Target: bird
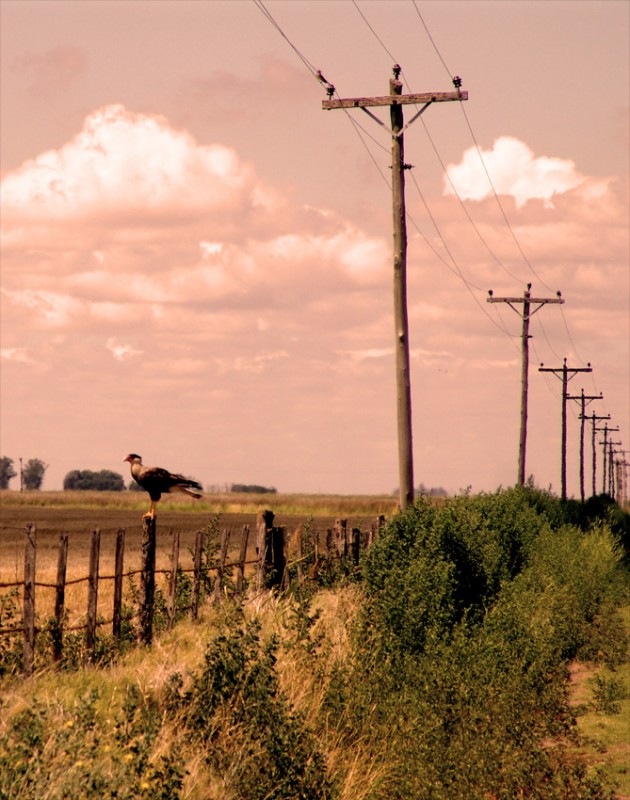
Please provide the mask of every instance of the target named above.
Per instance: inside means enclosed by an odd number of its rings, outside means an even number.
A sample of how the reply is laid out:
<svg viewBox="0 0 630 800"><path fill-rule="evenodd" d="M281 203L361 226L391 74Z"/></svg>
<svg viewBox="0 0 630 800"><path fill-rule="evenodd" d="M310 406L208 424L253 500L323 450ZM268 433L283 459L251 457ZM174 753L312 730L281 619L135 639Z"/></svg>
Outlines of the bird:
<svg viewBox="0 0 630 800"><path fill-rule="evenodd" d="M141 488L148 492L151 500L150 510L143 515L143 519L154 519L156 515L155 508L163 493L181 492L200 500L202 496L203 487L199 482L179 474L172 473L162 467L147 467L142 465L142 456L131 452L123 461L130 463L132 476Z"/></svg>

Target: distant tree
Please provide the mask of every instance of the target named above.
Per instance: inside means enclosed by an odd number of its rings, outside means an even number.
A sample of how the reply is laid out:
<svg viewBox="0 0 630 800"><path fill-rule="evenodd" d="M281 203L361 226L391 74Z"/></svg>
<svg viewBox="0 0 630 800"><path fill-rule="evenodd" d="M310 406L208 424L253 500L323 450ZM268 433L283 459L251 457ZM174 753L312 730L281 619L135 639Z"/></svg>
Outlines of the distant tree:
<svg viewBox="0 0 630 800"><path fill-rule="evenodd" d="M3 456L0 459L0 489L9 489L9 483L17 474L13 466L13 459Z"/></svg>
<svg viewBox="0 0 630 800"><path fill-rule="evenodd" d="M123 491L125 488L124 480L121 474L108 470L95 471L87 470L73 470L66 474L63 485L64 490L70 490L111 491Z"/></svg>
<svg viewBox="0 0 630 800"><path fill-rule="evenodd" d="M132 480L129 485L128 488L129 491L133 491L138 492L144 491L140 485L134 480Z"/></svg>
<svg viewBox="0 0 630 800"><path fill-rule="evenodd" d="M444 488L440 487L427 487L422 483L416 488L416 494L419 496L440 497L444 497L448 496L448 492Z"/></svg>
<svg viewBox="0 0 630 800"><path fill-rule="evenodd" d="M253 493L264 494L268 493L273 494L277 493L277 489L273 487L266 487L258 485L246 484L231 484L230 491L234 493Z"/></svg>
<svg viewBox="0 0 630 800"><path fill-rule="evenodd" d="M44 462L39 459L33 458L27 461L22 472L22 480L24 489L29 490L40 490L42 485L45 473L48 467Z"/></svg>

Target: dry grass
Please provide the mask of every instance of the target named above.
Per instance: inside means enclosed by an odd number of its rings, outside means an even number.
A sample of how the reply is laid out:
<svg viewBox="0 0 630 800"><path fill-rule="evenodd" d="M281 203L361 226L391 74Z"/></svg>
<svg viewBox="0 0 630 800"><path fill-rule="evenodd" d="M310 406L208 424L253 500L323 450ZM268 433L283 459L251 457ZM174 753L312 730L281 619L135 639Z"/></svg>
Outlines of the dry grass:
<svg viewBox="0 0 630 800"><path fill-rule="evenodd" d="M281 687L292 707L303 714L306 724L319 735L331 771L339 780L339 800L369 800L377 786L384 786L391 777L382 761L366 762L361 742L354 742L352 749L328 731L322 708L332 665L347 660L349 653L348 627L361 605L361 591L355 587L322 591L314 598L313 609L319 613L312 638L322 635L325 645L314 655L295 647L291 622L292 602L272 594L250 595L244 602L245 619L259 621L263 638L278 637L280 642L276 662ZM187 685L191 676L202 668L206 648L225 624L224 610L207 604L201 611L199 622L183 621L173 631L157 636L151 649L137 648L122 656L118 662L106 668L87 668L77 672L65 672L62 680L54 670L44 671L27 680L6 680L0 704L0 736L5 729L11 716L32 705L35 697L43 703L59 728L70 725L68 711L79 698L98 691L97 716L102 742L99 767L107 762L110 736L113 746L115 722L129 686L136 686L143 697L162 699L169 677L175 673L182 675ZM176 717L163 724L152 758L178 746L187 771L181 795L189 800L223 800L234 795L225 792L230 775L218 775L209 768L206 756L186 740L184 728ZM218 744L225 749L242 747L241 732L226 721L220 731Z"/></svg>

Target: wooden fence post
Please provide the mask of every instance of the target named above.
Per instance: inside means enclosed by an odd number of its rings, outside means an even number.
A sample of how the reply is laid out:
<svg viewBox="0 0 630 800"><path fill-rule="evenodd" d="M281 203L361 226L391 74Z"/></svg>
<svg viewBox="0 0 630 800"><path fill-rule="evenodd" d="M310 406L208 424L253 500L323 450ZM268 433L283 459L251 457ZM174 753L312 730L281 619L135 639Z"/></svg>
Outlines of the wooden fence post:
<svg viewBox="0 0 630 800"><path fill-rule="evenodd" d="M297 575L298 585L303 584L303 566L302 562L303 558L303 528L301 524L296 531L297 535L296 549L297 567Z"/></svg>
<svg viewBox="0 0 630 800"><path fill-rule="evenodd" d="M155 584L156 544L156 517L144 517L143 522L142 556L141 575L141 594L140 625L141 641L148 646L152 644L154 606Z"/></svg>
<svg viewBox="0 0 630 800"><path fill-rule="evenodd" d="M167 602L167 629L171 630L173 626L176 610L177 588L177 578L179 559L180 536L179 531L172 531L172 537L173 541L170 578L169 583L169 590Z"/></svg>
<svg viewBox="0 0 630 800"><path fill-rule="evenodd" d="M348 555L347 521L347 519L337 519L335 522L335 535L338 557L344 557Z"/></svg>
<svg viewBox="0 0 630 800"><path fill-rule="evenodd" d="M65 534L60 537L59 545L56 586L55 605L55 620L52 632L53 661L57 662L61 660L63 643L63 630L65 598L65 587L67 567L68 536Z"/></svg>
<svg viewBox="0 0 630 800"><path fill-rule="evenodd" d="M203 548L204 535L203 531L198 531L196 535L194 559L193 589L191 611L192 619L196 620L198 616L201 580L201 571Z"/></svg>
<svg viewBox="0 0 630 800"><path fill-rule="evenodd" d="M35 580L36 558L36 526L30 522L25 529L24 583L23 602L23 626L24 630L23 653L23 668L26 675L31 675L33 671L35 636Z"/></svg>
<svg viewBox="0 0 630 800"><path fill-rule="evenodd" d="M96 640L97 607L98 597L98 586L100 543L100 529L96 528L92 532L90 555L88 583L88 599L87 616L86 639L86 647L90 656L94 656Z"/></svg>
<svg viewBox="0 0 630 800"><path fill-rule="evenodd" d="M230 534L230 530L223 529L221 543L219 554L219 560L217 563L217 574L215 579L213 597L213 602L218 603L221 599L221 593L224 569L229 545Z"/></svg>
<svg viewBox="0 0 630 800"><path fill-rule="evenodd" d="M249 534L249 526L244 524L242 534L239 561L237 568L236 585L235 590L236 594L241 594L243 590L245 563L247 559L247 549Z"/></svg>
<svg viewBox="0 0 630 800"><path fill-rule="evenodd" d="M358 566L360 560L361 538L361 532L360 528L353 528L352 530L351 551L354 564Z"/></svg>
<svg viewBox="0 0 630 800"><path fill-rule="evenodd" d="M257 591L261 591L265 583L265 575L267 566L271 560L270 555L271 542L270 541L270 532L273 526L274 514L272 510L265 510L258 513L257 518L257 541L256 548L258 560L257 567Z"/></svg>
<svg viewBox="0 0 630 800"><path fill-rule="evenodd" d="M114 589L112 633L114 638L119 641L121 637L122 597L123 584L124 562L125 528L120 528L117 532L116 539Z"/></svg>
<svg viewBox="0 0 630 800"><path fill-rule="evenodd" d="M280 585L284 585L285 578L286 558L286 529L283 525L279 527L273 527L268 533L268 539L270 546L267 551L269 568L268 572L267 585L271 587Z"/></svg>

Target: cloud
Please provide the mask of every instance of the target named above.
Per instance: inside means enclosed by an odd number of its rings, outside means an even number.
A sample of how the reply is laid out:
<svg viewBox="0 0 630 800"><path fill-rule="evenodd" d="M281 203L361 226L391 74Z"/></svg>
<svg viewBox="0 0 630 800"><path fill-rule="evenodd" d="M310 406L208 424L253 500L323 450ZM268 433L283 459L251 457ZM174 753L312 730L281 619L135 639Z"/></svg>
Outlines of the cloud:
<svg viewBox="0 0 630 800"><path fill-rule="evenodd" d="M111 336L106 343L106 347L117 361L125 361L136 356L142 355L143 351L135 348L128 344L120 344Z"/></svg>
<svg viewBox="0 0 630 800"><path fill-rule="evenodd" d="M463 199L480 200L492 194L491 181L497 193L514 197L517 207L521 207L530 199L541 199L550 205L552 196L564 193L583 184L587 178L578 172L574 162L556 157L536 156L526 144L512 137L502 136L495 141L492 149L478 152L476 147L465 150L460 164L448 164L444 181L445 194L457 193Z"/></svg>

